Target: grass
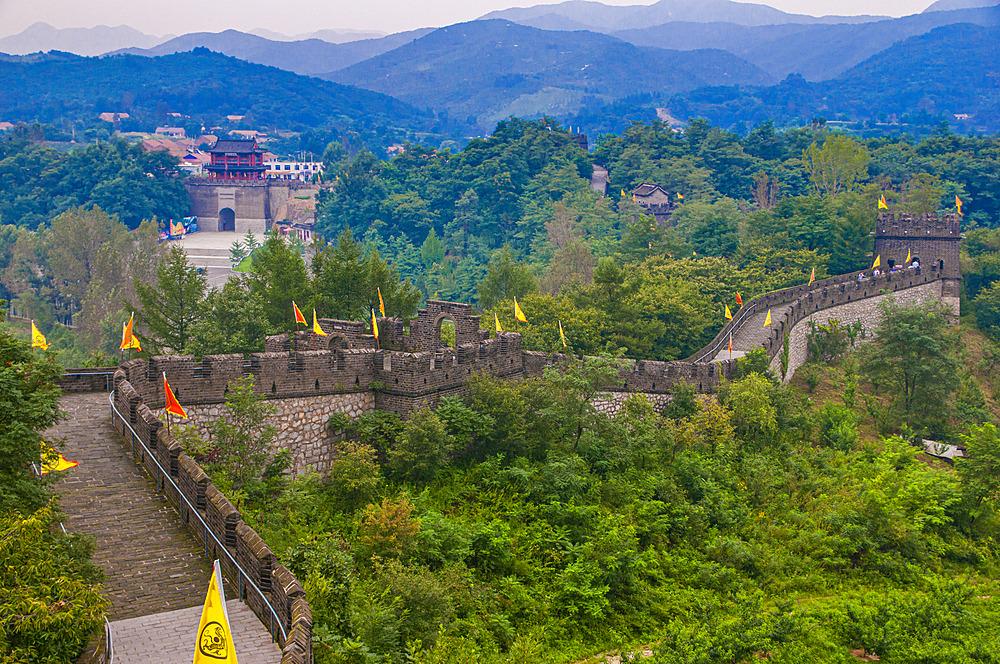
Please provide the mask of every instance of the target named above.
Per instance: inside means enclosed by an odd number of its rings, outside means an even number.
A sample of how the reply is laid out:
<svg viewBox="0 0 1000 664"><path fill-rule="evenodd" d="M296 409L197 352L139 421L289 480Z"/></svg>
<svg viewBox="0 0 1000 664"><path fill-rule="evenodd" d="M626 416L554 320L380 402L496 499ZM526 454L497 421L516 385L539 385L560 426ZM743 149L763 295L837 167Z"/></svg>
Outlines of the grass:
<svg viewBox="0 0 1000 664"><path fill-rule="evenodd" d="M249 272L252 265L252 251L251 254L246 257L235 267L233 269L234 272L240 272L242 273Z"/></svg>

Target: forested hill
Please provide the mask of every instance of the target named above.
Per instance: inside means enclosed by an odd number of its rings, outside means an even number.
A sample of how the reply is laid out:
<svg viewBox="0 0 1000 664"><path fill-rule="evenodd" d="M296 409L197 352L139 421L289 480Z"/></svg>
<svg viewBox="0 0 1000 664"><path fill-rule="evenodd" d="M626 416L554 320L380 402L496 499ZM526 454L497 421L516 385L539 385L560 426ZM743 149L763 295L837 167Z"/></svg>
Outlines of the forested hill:
<svg viewBox="0 0 1000 664"><path fill-rule="evenodd" d="M528 117L542 113L553 115L575 112L588 97L608 101L639 91L679 92L709 85L762 85L776 80L757 67L729 53L715 49L683 52L654 48L640 48L608 36L590 32L560 32L539 30L499 19L459 24L438 30L390 52L323 77L391 95L419 107L448 111L451 117L465 120L473 115L477 126L491 131L498 120L513 115Z"/></svg>
<svg viewBox="0 0 1000 664"><path fill-rule="evenodd" d="M0 59L0 88L9 92L0 96L0 117L8 121L45 122L60 125L66 120L92 124L100 112L129 112L132 124L165 122L167 110L202 120L209 128L229 114L246 116L248 127L256 129L272 126L296 129L325 127L384 126L398 130L404 137L433 128L435 117L388 96L251 63L197 48L190 52L154 58L131 56L88 58L59 54L41 57L16 58L8 56Z"/></svg>
<svg viewBox="0 0 1000 664"><path fill-rule="evenodd" d="M896 44L830 81L810 84L798 76L790 76L776 86L755 88L735 87L706 88L674 96L666 104L674 118L703 117L723 126L732 127L741 122L751 126L771 119L778 125L806 121L818 115L829 119L867 119L884 123L894 115L900 120L925 113L935 122L943 118L954 123L956 113L973 116L968 128L991 133L1000 128L1000 98L997 78L988 72L996 72L1000 63L1000 51L997 47L998 30L967 24L956 24L935 29L928 34L912 37Z"/></svg>

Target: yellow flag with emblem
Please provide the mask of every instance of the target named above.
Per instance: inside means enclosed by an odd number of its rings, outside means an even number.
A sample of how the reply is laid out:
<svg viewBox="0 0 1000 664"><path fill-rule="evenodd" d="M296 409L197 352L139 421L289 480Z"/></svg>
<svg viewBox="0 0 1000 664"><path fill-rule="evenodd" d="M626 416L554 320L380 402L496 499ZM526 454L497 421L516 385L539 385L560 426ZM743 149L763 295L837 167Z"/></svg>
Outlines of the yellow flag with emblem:
<svg viewBox="0 0 1000 664"><path fill-rule="evenodd" d="M237 664L237 658L226 606L219 561L215 559L213 572L198 629L193 664Z"/></svg>
<svg viewBox="0 0 1000 664"><path fill-rule="evenodd" d="M528 323L527 319L525 315L519 306L515 296L514 301L514 312L516 320Z"/></svg>
<svg viewBox="0 0 1000 664"><path fill-rule="evenodd" d="M503 331L497 315L495 311L495 320L496 332L498 333Z"/></svg>
<svg viewBox="0 0 1000 664"><path fill-rule="evenodd" d="M732 320L733 318L732 314L728 306L729 305L725 305L725 310L724 315L726 320Z"/></svg>
<svg viewBox="0 0 1000 664"><path fill-rule="evenodd" d="M33 321L31 321L32 344L32 348L37 347L47 350L49 346L44 335L38 330Z"/></svg>
<svg viewBox="0 0 1000 664"><path fill-rule="evenodd" d="M879 267L880 267L880 255L881 254L877 255L873 263L872 268L873 269Z"/></svg>
<svg viewBox="0 0 1000 664"><path fill-rule="evenodd" d="M771 311L770 308L767 312L766 318L763 327L766 328L770 326L772 322L771 319Z"/></svg>

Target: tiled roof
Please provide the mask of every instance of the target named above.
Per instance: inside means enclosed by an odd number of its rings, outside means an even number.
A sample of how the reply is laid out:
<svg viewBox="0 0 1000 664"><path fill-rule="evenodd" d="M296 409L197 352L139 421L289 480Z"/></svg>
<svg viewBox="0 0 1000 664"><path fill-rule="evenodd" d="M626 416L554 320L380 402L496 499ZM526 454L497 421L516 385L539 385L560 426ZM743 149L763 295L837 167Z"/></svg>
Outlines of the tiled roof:
<svg viewBox="0 0 1000 664"><path fill-rule="evenodd" d="M667 196L667 192L662 189L658 184L644 183L632 191L634 195L642 197L649 196L658 190Z"/></svg>
<svg viewBox="0 0 1000 664"><path fill-rule="evenodd" d="M218 140L209 151L213 152L240 153L245 153L264 152L257 145L255 140Z"/></svg>

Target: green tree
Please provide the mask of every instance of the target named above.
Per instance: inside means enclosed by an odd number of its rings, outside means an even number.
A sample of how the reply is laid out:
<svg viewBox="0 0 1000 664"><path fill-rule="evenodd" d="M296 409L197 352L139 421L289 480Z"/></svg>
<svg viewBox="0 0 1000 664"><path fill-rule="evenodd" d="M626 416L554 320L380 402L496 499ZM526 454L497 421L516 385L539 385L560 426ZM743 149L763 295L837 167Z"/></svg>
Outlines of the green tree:
<svg viewBox="0 0 1000 664"><path fill-rule="evenodd" d="M968 435L962 437L966 449L963 457L956 460L956 467L962 481L965 505L971 528L982 516L995 514L1000 503L1000 436L995 425L988 423L970 427Z"/></svg>
<svg viewBox="0 0 1000 664"><path fill-rule="evenodd" d="M605 353L597 356L588 356L581 360L571 358L561 365L546 367L544 372L547 388L551 390L552 402L543 412L546 417L550 418L566 437L572 440L572 450L576 450L585 431L593 426L598 414L593 402L598 393L619 384L618 374L622 367L622 361L616 357Z"/></svg>
<svg viewBox="0 0 1000 664"><path fill-rule="evenodd" d="M198 320L190 327L190 339L185 351L196 355L263 352L265 339L269 329L263 301L250 287L245 279L231 277L221 289L212 289L201 303Z"/></svg>
<svg viewBox="0 0 1000 664"><path fill-rule="evenodd" d="M270 458L277 430L273 425L267 424L267 419L277 413L277 407L267 402L265 397L254 392L253 375L230 382L224 414L211 425L214 447L218 452L225 472L235 490L241 490L260 479Z"/></svg>
<svg viewBox="0 0 1000 664"><path fill-rule="evenodd" d="M145 332L144 342L149 346L147 350L153 354L178 353L184 352L191 340L194 326L200 320L207 281L197 268L189 264L186 253L179 246L173 246L165 259L157 269L157 279L155 285L136 280L135 285L138 302L137 317L139 324Z"/></svg>
<svg viewBox="0 0 1000 664"><path fill-rule="evenodd" d="M512 250L509 243L495 252L488 268L486 277L479 285L478 290L481 306L484 310L492 308L498 302L515 297L522 297L537 290L537 286L533 275L528 267L515 261Z"/></svg>
<svg viewBox="0 0 1000 664"><path fill-rule="evenodd" d="M301 256L290 248L284 237L272 230L268 235L264 245L253 253L251 271L249 278L250 290L263 302L265 314L272 331L287 331L297 329L291 302L296 302L304 312L309 308L309 286L305 264Z"/></svg>
<svg viewBox="0 0 1000 664"><path fill-rule="evenodd" d="M53 354L41 351L36 355L27 343L16 338L5 327L0 327L0 504L6 509L13 508L30 512L44 505L48 499L43 485L36 480L31 469L31 463L39 467L42 461L41 433L60 419L59 401L60 391L55 383L63 369L54 363Z"/></svg>
<svg viewBox="0 0 1000 664"><path fill-rule="evenodd" d="M839 194L850 190L855 183L864 176L871 157L866 148L856 142L844 133L829 133L823 142L822 148L814 141L803 153L802 159L816 193L836 198Z"/></svg>
<svg viewBox="0 0 1000 664"><path fill-rule="evenodd" d="M952 314L949 308L937 302L929 302L919 306L898 304L892 297L880 304L881 320L875 332L873 341L863 347L864 358L861 365L866 376L880 392L886 392L903 413L919 422L944 417L950 412L949 401L959 384L958 330L949 325L948 318Z"/></svg>
<svg viewBox="0 0 1000 664"><path fill-rule="evenodd" d="M430 408L413 412L404 424L397 438L394 446L389 452L390 464L396 476L414 482L426 482L432 480L437 473L446 463L454 447L454 438L448 433L443 421Z"/></svg>
<svg viewBox="0 0 1000 664"><path fill-rule="evenodd" d="M0 662L44 662L54 664L68 664L75 662L97 628L102 625L108 602L102 597L98 583L102 574L88 561L92 545L80 536L63 534L59 528L54 502L25 517L15 512L0 514L0 614L5 617L0 639Z"/></svg>

